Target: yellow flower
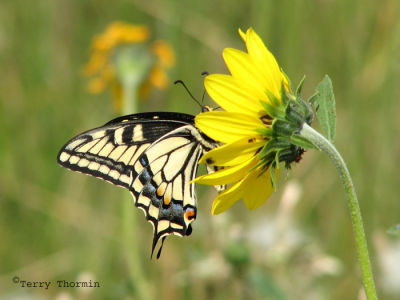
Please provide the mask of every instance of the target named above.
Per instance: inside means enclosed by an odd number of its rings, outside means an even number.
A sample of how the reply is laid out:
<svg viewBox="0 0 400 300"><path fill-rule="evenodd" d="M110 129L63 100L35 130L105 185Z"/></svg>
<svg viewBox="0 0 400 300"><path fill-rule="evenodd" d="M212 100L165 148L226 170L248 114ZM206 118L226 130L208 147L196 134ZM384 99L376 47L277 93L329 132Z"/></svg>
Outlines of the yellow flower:
<svg viewBox="0 0 400 300"><path fill-rule="evenodd" d="M123 86L122 81L128 77L141 79L136 91L140 99L144 100L149 94L154 86L161 90L167 88L168 80L166 70L174 65L175 61L174 53L169 44L163 41L156 41L149 43L150 35L150 31L148 27L143 25L133 25L121 22L114 22L101 34L97 35L93 40L91 48L91 56L88 63L84 66L83 71L84 75L92 77L88 84L89 92L95 94L101 93L108 88L111 88L114 98L114 107L117 112L120 112L123 106L122 93L121 86ZM120 58L124 55L123 59Z"/></svg>
<svg viewBox="0 0 400 300"><path fill-rule="evenodd" d="M265 202L271 194L278 174L279 162L284 160L288 165L293 161L298 160L303 150L299 147L292 144L286 137L289 128L289 136L297 130L300 124L288 113L288 107L296 112L305 110L302 104L296 104L298 100L290 94L290 84L273 56L266 47L258 35L251 28L245 33L238 31L247 47L247 53L239 50L229 48L224 50L223 57L231 75L215 74L210 75L205 78L205 87L210 97L225 111L214 111L202 113L195 118L196 125L205 134L215 140L221 142L222 146L208 152L201 158L200 163L224 167L215 173L201 176L194 180L198 183L213 185L230 185L227 189L219 194L213 202L212 214L222 213L241 198L249 209L255 209ZM308 109L304 114L304 119L310 118Z"/></svg>

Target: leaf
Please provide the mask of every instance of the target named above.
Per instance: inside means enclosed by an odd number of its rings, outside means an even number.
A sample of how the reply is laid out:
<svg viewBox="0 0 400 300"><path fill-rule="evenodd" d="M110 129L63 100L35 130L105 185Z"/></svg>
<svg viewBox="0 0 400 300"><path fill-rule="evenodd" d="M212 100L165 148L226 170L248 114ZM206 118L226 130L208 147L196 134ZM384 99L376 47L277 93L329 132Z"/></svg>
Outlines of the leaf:
<svg viewBox="0 0 400 300"><path fill-rule="evenodd" d="M324 79L320 82L316 89L318 95L313 99L317 107L318 105L318 110L316 111L317 117L326 136L328 140L332 143L334 143L335 136L336 130L336 109L335 98L334 96L332 82L328 75L325 75Z"/></svg>

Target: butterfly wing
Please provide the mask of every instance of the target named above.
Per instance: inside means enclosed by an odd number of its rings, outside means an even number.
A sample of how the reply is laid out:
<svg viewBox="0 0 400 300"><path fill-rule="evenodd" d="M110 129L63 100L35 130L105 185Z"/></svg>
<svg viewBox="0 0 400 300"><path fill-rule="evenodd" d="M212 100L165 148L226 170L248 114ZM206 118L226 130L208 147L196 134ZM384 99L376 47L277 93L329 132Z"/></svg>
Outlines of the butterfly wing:
<svg viewBox="0 0 400 300"><path fill-rule="evenodd" d="M117 118L100 127L85 132L75 137L65 144L60 151L57 158L58 162L61 166L106 180L116 185L129 188L131 181L131 171L135 162L146 149L156 140L161 136L175 129L185 125L194 117L185 114L151 113L144 113ZM176 115L181 116L177 119Z"/></svg>
<svg viewBox="0 0 400 300"><path fill-rule="evenodd" d="M186 125L175 130L163 136L152 144L141 156L136 162L134 166L133 176L134 180L130 189L135 199L135 205L143 210L147 218L153 225L154 233L152 249L152 253L160 239L170 234L173 234L181 236L190 235L192 229L190 224L196 219L196 196L193 183L189 183L196 177L197 163L204 150L202 144L196 139L197 129L192 125Z"/></svg>
<svg viewBox="0 0 400 300"><path fill-rule="evenodd" d="M136 206L144 211L146 218L153 225L154 233L152 249L152 253L160 239L170 234L175 234L181 236L189 235L191 231L190 223L196 218L196 198L194 187L190 182L195 177L197 169L197 163L203 152L215 147L216 143L202 134L195 126L191 115L172 113L143 113L117 118L98 128L84 132L69 141L60 151L58 155L58 163L64 167L100 178L129 189L133 196Z"/></svg>

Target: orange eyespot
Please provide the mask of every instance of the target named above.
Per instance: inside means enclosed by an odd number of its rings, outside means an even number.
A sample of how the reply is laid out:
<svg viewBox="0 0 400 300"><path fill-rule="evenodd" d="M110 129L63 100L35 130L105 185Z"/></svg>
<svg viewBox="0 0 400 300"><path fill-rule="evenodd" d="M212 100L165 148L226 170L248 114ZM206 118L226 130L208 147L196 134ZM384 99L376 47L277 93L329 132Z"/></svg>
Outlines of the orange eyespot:
<svg viewBox="0 0 400 300"><path fill-rule="evenodd" d="M193 221L195 219L196 215L196 213L194 209L192 208L188 208L187 210L186 208L185 216L184 214L186 220L191 221Z"/></svg>

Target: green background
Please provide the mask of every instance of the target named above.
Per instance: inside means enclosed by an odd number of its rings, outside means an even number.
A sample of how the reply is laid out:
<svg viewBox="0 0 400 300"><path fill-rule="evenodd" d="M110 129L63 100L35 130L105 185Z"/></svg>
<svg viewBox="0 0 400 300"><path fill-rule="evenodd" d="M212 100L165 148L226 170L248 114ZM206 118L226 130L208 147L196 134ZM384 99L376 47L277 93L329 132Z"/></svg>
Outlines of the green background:
<svg viewBox="0 0 400 300"><path fill-rule="evenodd" d="M400 134L400 2L396 0L243 1L221 0L186 1L172 0L158 1L52 0L30 1L0 1L0 299L182 299L360 299L361 280L345 197L334 167L324 154L309 150L288 175L282 172L277 191L266 204L255 211L248 211L241 202L222 215L210 216L210 208L215 192L205 187L197 187L199 211L192 236L183 238L169 237L160 260L150 260L152 230L140 211L135 208L128 192L94 178L65 170L56 164L56 155L61 146L75 134L103 124L114 117L110 93L91 95L86 92L87 80L81 74L82 65L88 60L90 43L94 35L103 31L109 23L117 20L149 25L155 38L167 40L176 52L177 62L169 74L171 82L181 78L199 99L204 91L201 72L227 73L220 53L226 47L244 48L236 29L254 27L294 83L307 76L303 91L304 98L308 98L325 74L329 74L333 81L337 104L337 147L347 162L357 190L364 219L380 299L400 299L400 239L386 234L387 229L400 222L399 186ZM151 99L142 105L142 111L175 111L197 114L201 110L181 87L171 85L165 92L153 92ZM75 281L90 278L101 283L99 289L56 288L56 280ZM12 282L14 275L29 281L52 281L51 289L23 288Z"/></svg>

